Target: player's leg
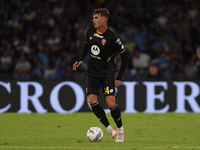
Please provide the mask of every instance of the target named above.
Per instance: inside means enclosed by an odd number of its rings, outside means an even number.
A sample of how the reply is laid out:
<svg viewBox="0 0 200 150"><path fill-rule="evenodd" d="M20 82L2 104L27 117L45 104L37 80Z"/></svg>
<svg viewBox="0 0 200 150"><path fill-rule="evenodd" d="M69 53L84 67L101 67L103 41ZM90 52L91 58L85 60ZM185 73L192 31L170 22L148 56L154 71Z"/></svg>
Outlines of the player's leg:
<svg viewBox="0 0 200 150"><path fill-rule="evenodd" d="M124 140L124 131L122 123L121 112L118 106L118 104L117 106L115 100L116 92L115 94L114 78L110 77L106 78L105 78L104 82L103 87L104 94L108 108L111 110L111 115L113 118L117 126L118 135L116 141L117 142L123 142Z"/></svg>
<svg viewBox="0 0 200 150"><path fill-rule="evenodd" d="M88 77L87 80L87 88L86 92L88 96L88 102L89 102L94 114L96 115L104 126L108 129L109 128L113 128L110 125L110 124L107 118L104 110L99 104L97 100L99 92L99 89L101 85L101 82L96 78Z"/></svg>
<svg viewBox="0 0 200 150"><path fill-rule="evenodd" d="M117 130L118 134L117 135L116 142L123 142L124 140L124 129L122 123L121 112L118 106L115 102L115 96L106 96L106 98L105 96L106 102L108 106L108 107L111 111L111 115L113 118L117 126Z"/></svg>
<svg viewBox="0 0 200 150"><path fill-rule="evenodd" d="M118 128L121 128L122 126L121 112L119 108L115 102L115 96L107 96L105 97L107 105L111 112L111 116L112 116Z"/></svg>
<svg viewBox="0 0 200 150"><path fill-rule="evenodd" d="M91 95L88 95L88 102L89 102L94 114L95 114L104 126L107 127L111 124L109 123L104 110L103 109L99 104L97 101L97 95L93 94L89 94Z"/></svg>

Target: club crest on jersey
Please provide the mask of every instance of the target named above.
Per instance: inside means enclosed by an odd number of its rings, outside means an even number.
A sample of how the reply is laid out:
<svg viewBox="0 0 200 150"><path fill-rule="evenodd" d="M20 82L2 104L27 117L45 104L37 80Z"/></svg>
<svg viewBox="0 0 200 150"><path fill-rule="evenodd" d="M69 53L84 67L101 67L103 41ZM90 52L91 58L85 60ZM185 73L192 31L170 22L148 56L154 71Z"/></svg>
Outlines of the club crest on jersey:
<svg viewBox="0 0 200 150"><path fill-rule="evenodd" d="M103 44L101 45L105 45L106 41L105 39L102 39L101 43Z"/></svg>

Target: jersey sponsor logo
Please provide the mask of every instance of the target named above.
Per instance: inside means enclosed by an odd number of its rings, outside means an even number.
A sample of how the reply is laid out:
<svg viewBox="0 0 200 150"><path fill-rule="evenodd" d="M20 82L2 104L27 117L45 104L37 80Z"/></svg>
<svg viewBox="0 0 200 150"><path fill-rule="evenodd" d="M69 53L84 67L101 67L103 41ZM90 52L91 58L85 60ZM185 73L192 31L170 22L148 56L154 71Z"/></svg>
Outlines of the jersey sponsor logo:
<svg viewBox="0 0 200 150"><path fill-rule="evenodd" d="M91 50L92 54L94 55L98 55L100 52L100 48L96 45L92 45Z"/></svg>
<svg viewBox="0 0 200 150"><path fill-rule="evenodd" d="M108 86L104 88L104 93L105 95L110 93L109 88Z"/></svg>
<svg viewBox="0 0 200 150"><path fill-rule="evenodd" d="M101 57L100 57L90 54L91 57L101 60Z"/></svg>
<svg viewBox="0 0 200 150"><path fill-rule="evenodd" d="M99 33L94 33L94 36L99 38L103 38L105 37L98 34Z"/></svg>
<svg viewBox="0 0 200 150"><path fill-rule="evenodd" d="M105 39L102 39L101 43L103 44L101 45L105 45L106 41Z"/></svg>

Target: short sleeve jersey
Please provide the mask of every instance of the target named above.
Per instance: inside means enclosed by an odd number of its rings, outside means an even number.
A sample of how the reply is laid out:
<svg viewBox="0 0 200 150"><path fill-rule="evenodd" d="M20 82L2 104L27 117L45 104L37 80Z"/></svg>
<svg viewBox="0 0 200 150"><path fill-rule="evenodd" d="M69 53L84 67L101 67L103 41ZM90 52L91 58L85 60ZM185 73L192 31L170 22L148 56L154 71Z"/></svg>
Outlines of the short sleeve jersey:
<svg viewBox="0 0 200 150"><path fill-rule="evenodd" d="M108 77L114 77L116 60L115 62L116 53L123 54L121 53L125 52L125 48L124 46L118 37L109 29L108 29L103 33L102 34L98 33L94 27L88 29L86 35L87 39L86 44L89 44L89 55L88 70L88 74L89 76Z"/></svg>

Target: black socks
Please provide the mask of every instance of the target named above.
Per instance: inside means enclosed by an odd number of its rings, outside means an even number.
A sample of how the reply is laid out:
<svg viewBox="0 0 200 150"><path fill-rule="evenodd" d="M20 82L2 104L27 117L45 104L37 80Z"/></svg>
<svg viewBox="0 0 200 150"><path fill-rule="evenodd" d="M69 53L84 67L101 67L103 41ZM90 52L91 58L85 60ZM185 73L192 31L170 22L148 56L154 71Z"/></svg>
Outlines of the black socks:
<svg viewBox="0 0 200 150"><path fill-rule="evenodd" d="M94 113L99 119L104 126L106 127L110 125L110 124L103 109L98 103L98 102L96 103L91 105L91 107ZM121 113L119 108L116 104L115 107L109 110L111 110L111 116L112 116L114 120L117 125L118 128L122 127L122 124Z"/></svg>
<svg viewBox="0 0 200 150"><path fill-rule="evenodd" d="M98 103L99 102L96 103L91 105L91 107L94 113L99 119L104 126L106 127L110 125L110 123L109 123L105 113L103 109Z"/></svg>
<svg viewBox="0 0 200 150"><path fill-rule="evenodd" d="M122 125L121 113L119 108L116 104L115 107L109 110L111 110L111 116L112 116L114 120L117 125L117 126L119 129Z"/></svg>

